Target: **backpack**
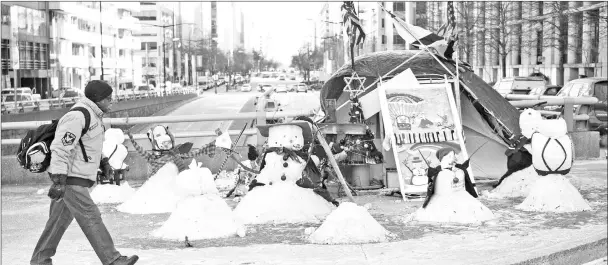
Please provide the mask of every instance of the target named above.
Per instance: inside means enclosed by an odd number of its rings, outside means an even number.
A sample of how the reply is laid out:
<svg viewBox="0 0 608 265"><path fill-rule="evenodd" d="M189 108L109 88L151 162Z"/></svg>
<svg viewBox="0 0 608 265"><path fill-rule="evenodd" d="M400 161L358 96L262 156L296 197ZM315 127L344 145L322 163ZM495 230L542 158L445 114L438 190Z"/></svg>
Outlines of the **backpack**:
<svg viewBox="0 0 608 265"><path fill-rule="evenodd" d="M47 170L50 164L51 157L50 146L55 136L55 133L59 120L57 119L48 124L42 125L33 130L29 130L26 135L21 141L17 153L17 159L21 167L35 173L41 173ZM78 111L82 112L85 118L85 125L81 133L81 137L87 133L90 125L90 114L88 110L83 107L75 107L69 111ZM85 161L88 162L88 158L81 138L79 142Z"/></svg>

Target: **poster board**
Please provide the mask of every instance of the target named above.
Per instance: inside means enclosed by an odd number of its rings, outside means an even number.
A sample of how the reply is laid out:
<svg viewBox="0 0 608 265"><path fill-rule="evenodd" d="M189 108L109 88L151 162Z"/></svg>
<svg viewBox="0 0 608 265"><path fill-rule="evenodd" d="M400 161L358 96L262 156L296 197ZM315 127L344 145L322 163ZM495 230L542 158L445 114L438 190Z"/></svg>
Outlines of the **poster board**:
<svg viewBox="0 0 608 265"><path fill-rule="evenodd" d="M447 147L454 149L461 163L468 158L463 139L462 126L450 83L446 82L430 84L421 84L411 81L405 72L382 84L378 87L379 99L381 104L382 120L386 133L385 137L390 139L390 148L395 158L402 196L406 201L406 194L418 194L425 193L427 189L428 179L426 172L429 166L433 167L439 164L434 152L442 148ZM384 145L385 149L389 146Z"/></svg>

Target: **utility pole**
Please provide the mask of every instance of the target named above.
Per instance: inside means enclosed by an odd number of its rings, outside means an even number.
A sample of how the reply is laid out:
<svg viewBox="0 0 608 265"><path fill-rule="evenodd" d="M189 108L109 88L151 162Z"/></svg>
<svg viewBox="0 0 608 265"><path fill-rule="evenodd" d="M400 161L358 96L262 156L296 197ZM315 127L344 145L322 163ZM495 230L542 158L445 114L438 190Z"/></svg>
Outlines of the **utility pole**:
<svg viewBox="0 0 608 265"><path fill-rule="evenodd" d="M101 39L100 46L100 52L101 58L100 56L101 66L101 71L100 80L104 80L104 75L103 56L103 36L102 11L102 3L100 0L99 4L100 12L100 35Z"/></svg>

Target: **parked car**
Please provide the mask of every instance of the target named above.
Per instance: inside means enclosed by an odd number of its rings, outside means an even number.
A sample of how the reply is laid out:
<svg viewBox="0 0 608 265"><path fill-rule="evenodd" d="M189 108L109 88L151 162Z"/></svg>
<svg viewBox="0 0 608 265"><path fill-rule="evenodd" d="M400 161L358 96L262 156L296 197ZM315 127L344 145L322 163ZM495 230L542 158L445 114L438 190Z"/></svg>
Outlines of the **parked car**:
<svg viewBox="0 0 608 265"><path fill-rule="evenodd" d="M556 85L544 85L546 86L541 86L533 88L528 95L545 96L553 96L557 95L560 90L561 90L562 86Z"/></svg>
<svg viewBox="0 0 608 265"><path fill-rule="evenodd" d="M252 89L251 85L249 84L245 84L241 86L241 92L250 92Z"/></svg>
<svg viewBox="0 0 608 265"><path fill-rule="evenodd" d="M33 98L32 94L27 94L23 93L25 94L6 94L3 96L2 111L8 113L14 112L15 110L15 106L21 103L25 110L26 109L32 109L35 107L33 102L30 102L35 99Z"/></svg>
<svg viewBox="0 0 608 265"><path fill-rule="evenodd" d="M591 78L584 78L572 80L565 84L556 96L563 97L594 97L598 99L597 103L590 107L588 114L589 118L588 129L591 131L599 131L603 138L608 132L608 78L593 77ZM548 106L544 109L546 110L563 112L563 106ZM574 114L578 114L581 110L581 106L575 106Z"/></svg>
<svg viewBox="0 0 608 265"><path fill-rule="evenodd" d="M532 88L546 85L546 81L542 78L538 77L510 77L499 80L494 86L494 89L499 93L504 96L508 94L529 94Z"/></svg>
<svg viewBox="0 0 608 265"><path fill-rule="evenodd" d="M278 76L278 80L283 81L287 80L286 79L286 76L283 74L281 74Z"/></svg>
<svg viewBox="0 0 608 265"><path fill-rule="evenodd" d="M306 84L302 83L300 83L296 85L297 87L296 86L296 91L297 93L301 92L308 93L306 92L310 89L309 88Z"/></svg>
<svg viewBox="0 0 608 265"><path fill-rule="evenodd" d="M26 87L21 87L19 88L5 88L1 90L1 95L4 96L10 94L16 94L14 93L21 94L32 94L32 90L30 88Z"/></svg>

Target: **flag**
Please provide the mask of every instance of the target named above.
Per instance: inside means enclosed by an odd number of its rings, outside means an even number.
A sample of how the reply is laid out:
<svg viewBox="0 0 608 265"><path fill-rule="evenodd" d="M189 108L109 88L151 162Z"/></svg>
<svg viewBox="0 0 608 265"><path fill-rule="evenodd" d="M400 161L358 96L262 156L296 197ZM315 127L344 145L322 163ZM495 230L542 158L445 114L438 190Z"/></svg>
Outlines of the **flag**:
<svg viewBox="0 0 608 265"><path fill-rule="evenodd" d="M442 37L426 29L416 26L412 25L408 23L396 16L392 13L384 8L384 6L380 5L381 9L388 13L397 23L393 24L397 32L406 42L418 47L422 46L426 46L432 51L434 50L439 56L450 59L451 57L451 53L446 57L446 51L448 48L448 42Z"/></svg>
<svg viewBox="0 0 608 265"><path fill-rule="evenodd" d="M342 20L343 24L347 29L349 33L356 37L355 45L359 45L361 43L365 40L365 34L362 27L360 20L357 15L355 9L354 5L352 1L345 1L341 7L342 11Z"/></svg>
<svg viewBox="0 0 608 265"><path fill-rule="evenodd" d="M361 25L361 23L357 15L352 1L345 1L341 7L342 11L342 21L347 33L350 38L350 47L351 67L354 71L354 49L355 45L360 45L365 39L365 34Z"/></svg>
<svg viewBox="0 0 608 265"><path fill-rule="evenodd" d="M454 30L456 26L456 21L454 8L453 3L452 1L448 1L447 4L447 21L440 28L437 33L437 35L443 36L445 38L451 37L451 35L453 35Z"/></svg>

